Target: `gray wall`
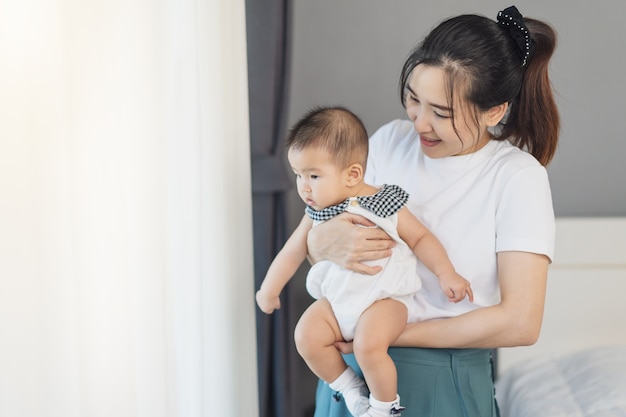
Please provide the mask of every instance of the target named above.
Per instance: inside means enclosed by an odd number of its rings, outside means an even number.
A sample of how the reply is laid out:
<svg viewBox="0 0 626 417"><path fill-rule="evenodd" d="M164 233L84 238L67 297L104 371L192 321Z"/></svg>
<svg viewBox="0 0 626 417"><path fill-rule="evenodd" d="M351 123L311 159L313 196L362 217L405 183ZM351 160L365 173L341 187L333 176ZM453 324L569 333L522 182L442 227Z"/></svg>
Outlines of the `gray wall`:
<svg viewBox="0 0 626 417"><path fill-rule="evenodd" d="M626 138L624 126L626 122L626 89L622 75L626 66L626 34L622 20L626 14L626 0L519 0L512 3L493 0L454 0L437 2L412 0L294 0L294 14L289 125L293 123L311 106L325 104L342 104L354 110L364 121L370 134L392 118L406 117L399 101L397 83L401 66L410 49L440 20L461 13L478 13L494 18L498 11L512 4L516 5L524 15L543 19L555 26L560 38L552 64L552 78L562 116L562 135L557 155L549 167L555 209L557 216L626 216ZM304 364L300 363L302 378L294 383L304 402L312 404L315 380ZM312 301L303 288L306 264L292 281L298 295L294 314L299 314ZM302 215L303 205L293 190L290 194L290 223L292 230Z"/></svg>

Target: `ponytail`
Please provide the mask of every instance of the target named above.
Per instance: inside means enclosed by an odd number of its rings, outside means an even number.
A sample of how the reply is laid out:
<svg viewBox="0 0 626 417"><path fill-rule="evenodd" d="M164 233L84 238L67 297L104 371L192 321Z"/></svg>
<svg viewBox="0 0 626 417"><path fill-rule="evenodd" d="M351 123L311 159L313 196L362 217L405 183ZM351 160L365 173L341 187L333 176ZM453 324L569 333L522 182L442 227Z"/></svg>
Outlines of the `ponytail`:
<svg viewBox="0 0 626 417"><path fill-rule="evenodd" d="M560 118L548 72L549 62L556 47L556 33L549 25L534 19L527 18L523 19L530 32L534 47L533 53L524 71L521 87L519 94L512 102L510 113L502 130L501 137L507 138L518 147L527 149L544 167L550 162L556 151L560 127Z"/></svg>

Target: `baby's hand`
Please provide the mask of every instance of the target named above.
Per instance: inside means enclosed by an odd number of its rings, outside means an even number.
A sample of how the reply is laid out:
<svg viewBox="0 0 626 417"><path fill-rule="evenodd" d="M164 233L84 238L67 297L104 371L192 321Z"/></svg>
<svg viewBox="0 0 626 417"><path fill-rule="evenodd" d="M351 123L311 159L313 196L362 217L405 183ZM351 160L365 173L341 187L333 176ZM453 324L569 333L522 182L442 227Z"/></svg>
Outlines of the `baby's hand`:
<svg viewBox="0 0 626 417"><path fill-rule="evenodd" d="M279 296L273 296L266 293L259 289L256 294L256 300L259 307L264 313L269 314L273 313L275 310L280 309L281 304L280 301Z"/></svg>
<svg viewBox="0 0 626 417"><path fill-rule="evenodd" d="M450 302L456 303L462 301L467 296L470 302L473 302L473 293L469 281L467 280L457 273L453 271L453 272L442 274L438 277L440 286L444 293L448 298Z"/></svg>

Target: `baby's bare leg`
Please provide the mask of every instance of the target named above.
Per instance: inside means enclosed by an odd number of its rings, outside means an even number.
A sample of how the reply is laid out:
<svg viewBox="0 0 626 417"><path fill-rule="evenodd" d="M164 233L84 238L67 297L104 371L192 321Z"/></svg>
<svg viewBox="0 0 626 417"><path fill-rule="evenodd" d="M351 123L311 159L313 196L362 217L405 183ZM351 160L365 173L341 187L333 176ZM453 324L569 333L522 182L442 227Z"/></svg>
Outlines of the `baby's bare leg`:
<svg viewBox="0 0 626 417"><path fill-rule="evenodd" d="M328 300L322 298L316 301L304 312L295 329L295 342L298 351L309 367L319 378L329 383L335 380L346 370L347 366L340 353L335 346L335 342L343 340L338 323Z"/></svg>
<svg viewBox="0 0 626 417"><path fill-rule="evenodd" d="M379 401L395 401L397 392L397 372L394 364L388 353L388 348L397 338L406 326L408 312L405 305L398 301L390 299L383 299L372 304L360 317L356 327L354 342L354 354L363 372L367 384L371 393Z"/></svg>

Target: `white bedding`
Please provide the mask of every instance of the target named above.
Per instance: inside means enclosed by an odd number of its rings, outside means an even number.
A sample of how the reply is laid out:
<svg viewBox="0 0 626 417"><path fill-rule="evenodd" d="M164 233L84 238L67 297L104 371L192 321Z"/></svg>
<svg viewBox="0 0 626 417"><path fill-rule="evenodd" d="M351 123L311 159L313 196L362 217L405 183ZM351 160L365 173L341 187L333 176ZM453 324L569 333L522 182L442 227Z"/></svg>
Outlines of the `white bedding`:
<svg viewBox="0 0 626 417"><path fill-rule="evenodd" d="M496 393L502 417L626 417L626 346L611 346L585 350L558 356L545 356L518 363L513 366L501 375L496 382ZM624 331L623 328L616 331Z"/></svg>

